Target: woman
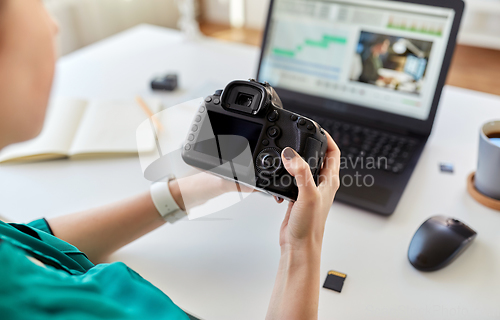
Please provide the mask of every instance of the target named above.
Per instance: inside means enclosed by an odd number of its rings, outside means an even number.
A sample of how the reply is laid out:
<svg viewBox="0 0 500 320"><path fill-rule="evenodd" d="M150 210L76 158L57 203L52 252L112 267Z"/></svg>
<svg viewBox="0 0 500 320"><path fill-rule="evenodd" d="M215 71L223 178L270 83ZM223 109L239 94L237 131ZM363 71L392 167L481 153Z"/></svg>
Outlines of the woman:
<svg viewBox="0 0 500 320"><path fill-rule="evenodd" d="M147 193L126 201L102 208L47 220L38 220L26 225L0 223L0 314L2 319L188 319L187 315L158 289L121 263L99 264L116 250L164 224L163 213L156 207L151 194ZM340 152L332 139L328 135L328 153L317 187L307 164L291 147L284 150L282 156L285 169L295 177L299 188L299 197L295 203L290 203L280 231L281 257L276 281L266 319L317 319L320 277L319 272L321 248L325 223L330 207L339 184L338 174L340 161ZM31 139L39 133L43 124L54 71L55 60L54 37L57 32L57 27L45 10L41 0L0 0L0 149L10 144ZM231 184L208 174L203 176L183 178L183 196L195 197L202 203L231 189ZM165 191L180 209L185 209L177 180L171 180Z"/></svg>

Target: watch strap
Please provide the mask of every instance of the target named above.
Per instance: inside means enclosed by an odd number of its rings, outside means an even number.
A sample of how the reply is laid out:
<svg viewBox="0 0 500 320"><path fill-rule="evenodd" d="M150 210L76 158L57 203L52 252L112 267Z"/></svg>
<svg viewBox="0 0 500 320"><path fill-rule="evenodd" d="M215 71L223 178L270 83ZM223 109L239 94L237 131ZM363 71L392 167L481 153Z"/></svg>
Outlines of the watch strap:
<svg viewBox="0 0 500 320"><path fill-rule="evenodd" d="M162 218L166 221L172 224L183 218L187 217L187 212L181 210L172 195L169 186L169 182L176 178L172 178L167 182L162 181L160 182L156 182L151 185L150 191L153 202L159 213Z"/></svg>

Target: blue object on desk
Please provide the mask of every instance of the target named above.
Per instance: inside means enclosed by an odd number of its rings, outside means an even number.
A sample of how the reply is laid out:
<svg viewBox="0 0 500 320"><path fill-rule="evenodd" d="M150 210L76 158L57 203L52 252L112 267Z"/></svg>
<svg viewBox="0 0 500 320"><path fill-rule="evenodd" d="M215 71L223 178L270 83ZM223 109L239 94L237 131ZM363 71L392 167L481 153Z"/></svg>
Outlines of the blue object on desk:
<svg viewBox="0 0 500 320"><path fill-rule="evenodd" d="M452 163L444 162L442 163L440 163L440 171L446 173L454 173L454 165Z"/></svg>

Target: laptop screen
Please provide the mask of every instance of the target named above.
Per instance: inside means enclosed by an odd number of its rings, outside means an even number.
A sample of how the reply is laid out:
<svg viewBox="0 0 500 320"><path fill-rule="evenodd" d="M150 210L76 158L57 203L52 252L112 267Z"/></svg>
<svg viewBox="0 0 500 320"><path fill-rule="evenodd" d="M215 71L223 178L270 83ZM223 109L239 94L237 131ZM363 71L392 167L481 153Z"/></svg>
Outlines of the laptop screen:
<svg viewBox="0 0 500 320"><path fill-rule="evenodd" d="M428 119L449 39L455 14L453 9L401 2L380 0L275 0L259 72L259 81L267 81L273 86L301 93L344 102L421 120Z"/></svg>

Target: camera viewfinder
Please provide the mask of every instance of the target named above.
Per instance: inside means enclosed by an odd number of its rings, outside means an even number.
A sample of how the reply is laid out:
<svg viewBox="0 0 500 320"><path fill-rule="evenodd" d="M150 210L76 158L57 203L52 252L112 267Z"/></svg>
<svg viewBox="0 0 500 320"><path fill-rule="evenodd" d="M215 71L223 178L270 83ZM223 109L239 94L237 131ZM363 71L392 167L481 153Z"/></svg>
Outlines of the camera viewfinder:
<svg viewBox="0 0 500 320"><path fill-rule="evenodd" d="M246 107L251 107L252 105L253 100L253 96L249 94L245 93L239 92L236 100L236 104Z"/></svg>

